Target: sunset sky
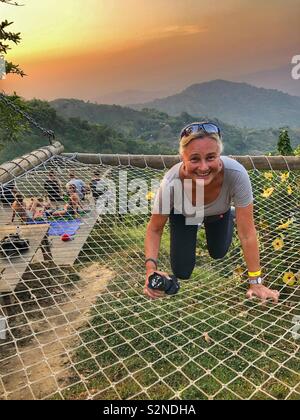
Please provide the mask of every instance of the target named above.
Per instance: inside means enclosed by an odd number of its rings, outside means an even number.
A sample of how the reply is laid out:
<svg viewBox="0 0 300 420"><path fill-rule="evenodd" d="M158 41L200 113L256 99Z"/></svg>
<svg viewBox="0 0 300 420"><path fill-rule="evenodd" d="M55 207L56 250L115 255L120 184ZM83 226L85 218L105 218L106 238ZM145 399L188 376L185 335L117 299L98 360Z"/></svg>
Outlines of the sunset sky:
<svg viewBox="0 0 300 420"><path fill-rule="evenodd" d="M289 67L292 55L300 54L300 0L63 0L19 0L25 6L19 7L0 4L0 21L6 19L14 22L11 31L21 32L22 44L13 47L6 59L19 63L28 76L22 79L9 75L5 81L0 81L0 88L9 91L15 90L26 98L54 99L60 97L71 97L101 102L101 97L109 93L133 89L174 93L194 83L220 78L234 80L239 80L241 76L262 71Z"/></svg>

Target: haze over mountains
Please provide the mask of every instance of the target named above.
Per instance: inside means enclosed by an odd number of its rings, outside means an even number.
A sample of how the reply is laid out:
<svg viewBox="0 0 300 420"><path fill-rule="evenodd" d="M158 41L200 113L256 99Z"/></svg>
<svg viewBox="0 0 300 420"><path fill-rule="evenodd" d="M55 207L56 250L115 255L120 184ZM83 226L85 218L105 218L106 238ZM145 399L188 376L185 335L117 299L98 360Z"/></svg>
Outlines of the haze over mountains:
<svg viewBox="0 0 300 420"><path fill-rule="evenodd" d="M241 82L249 84L255 87L278 90L293 96L300 96L300 81L292 78L291 73L292 65L260 71L259 71L241 75L229 80L233 82ZM177 90L173 88L168 90L152 90L131 89L120 91L115 91L108 94L96 95L95 98L90 100L90 101L102 104L114 104L124 106L131 104L141 104L170 96L178 93L178 88ZM208 82L204 80L196 84Z"/></svg>
<svg viewBox="0 0 300 420"><path fill-rule="evenodd" d="M293 96L300 96L300 80L296 80L292 78L291 73L292 67L290 64L289 66L285 66L274 69L259 71L238 77L237 81L248 83L257 87L262 87L268 89L276 89L289 94Z"/></svg>
<svg viewBox="0 0 300 420"><path fill-rule="evenodd" d="M227 123L240 127L263 128L276 128L284 126L296 127L300 127L300 97L287 94L274 89L258 88L245 83L232 82L223 80L216 80L190 86L181 92L177 94L164 98L141 104L137 104L129 105L134 109L139 110L146 108L152 108L174 116L179 115L184 111L196 117L205 115L209 118L218 118Z"/></svg>
<svg viewBox="0 0 300 420"><path fill-rule="evenodd" d="M101 95L97 98L95 102L102 104L107 104L111 105L115 104L125 106L130 103L138 103L151 101L156 99L165 97L169 95L169 92L165 91L155 91L133 90L126 90L119 92L113 92L109 94Z"/></svg>

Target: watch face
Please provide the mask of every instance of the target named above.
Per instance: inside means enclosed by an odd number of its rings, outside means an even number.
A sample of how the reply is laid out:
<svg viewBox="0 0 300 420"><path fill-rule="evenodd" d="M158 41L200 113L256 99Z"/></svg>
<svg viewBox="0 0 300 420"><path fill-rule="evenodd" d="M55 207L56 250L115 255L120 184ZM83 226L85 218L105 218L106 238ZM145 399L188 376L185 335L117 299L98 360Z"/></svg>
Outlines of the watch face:
<svg viewBox="0 0 300 420"><path fill-rule="evenodd" d="M256 278L258 279L249 280L249 284L261 284L263 283L263 279L260 277Z"/></svg>

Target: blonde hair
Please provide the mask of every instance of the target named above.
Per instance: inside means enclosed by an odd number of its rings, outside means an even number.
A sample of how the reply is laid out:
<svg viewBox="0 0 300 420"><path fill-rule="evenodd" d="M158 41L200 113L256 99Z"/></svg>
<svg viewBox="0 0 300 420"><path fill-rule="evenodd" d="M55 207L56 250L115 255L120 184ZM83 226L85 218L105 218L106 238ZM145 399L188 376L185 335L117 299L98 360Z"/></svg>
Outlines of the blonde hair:
<svg viewBox="0 0 300 420"><path fill-rule="evenodd" d="M209 134L204 131L200 131L197 133L192 134L189 136L185 136L180 139L179 149L179 153L182 154L185 149L192 140L199 139L207 137L212 139L216 141L219 146L220 150L220 153L222 153L224 148L223 143L221 138L217 133L213 133Z"/></svg>

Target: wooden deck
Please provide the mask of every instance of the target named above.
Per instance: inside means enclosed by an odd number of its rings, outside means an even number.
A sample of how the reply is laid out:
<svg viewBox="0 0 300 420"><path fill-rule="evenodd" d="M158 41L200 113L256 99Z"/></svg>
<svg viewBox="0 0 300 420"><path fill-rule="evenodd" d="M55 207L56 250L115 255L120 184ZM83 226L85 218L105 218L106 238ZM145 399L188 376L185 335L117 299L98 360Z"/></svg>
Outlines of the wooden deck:
<svg viewBox="0 0 300 420"><path fill-rule="evenodd" d="M20 225L20 235L29 240L30 244L29 250L24 252L21 256L13 256L10 258L6 257L1 254L0 259L0 293L13 292L24 273L28 265L32 260L37 251L42 245L43 241L47 235L49 224L41 224L39 225ZM0 226L0 240L5 236L11 233L16 233L16 226L7 226Z"/></svg>
<svg viewBox="0 0 300 420"><path fill-rule="evenodd" d="M12 225L18 223L11 223L12 211L9 205L4 205L0 203L0 226L6 225L8 224Z"/></svg>
<svg viewBox="0 0 300 420"><path fill-rule="evenodd" d="M87 201L90 211L85 215L81 217L82 224L74 236L74 240L67 242L63 242L59 236L49 236L49 239L52 244L51 251L53 261L58 265L73 265L95 224L99 216L95 208L95 204L91 194ZM0 226L6 225L12 227L17 225L24 226L17 216L13 224L11 222L12 211L9 205L2 205L0 202ZM31 183L32 194L37 195L36 184L42 184L42 179L37 181L37 177L38 173L34 173L34 189ZM33 258L33 262L38 262L43 260L43 255L40 249L36 249L36 252ZM112 166L108 168L103 168L104 170L100 177L103 179L107 178L112 170ZM26 177L18 180L18 188L23 182L26 187L28 182ZM90 180L90 174L87 179L83 179L87 184ZM42 226L40 225L29 225L32 226ZM81 175L86 174L86 171Z"/></svg>
<svg viewBox="0 0 300 420"><path fill-rule="evenodd" d="M80 219L81 223L80 227L76 233L74 240L67 242L63 242L59 236L49 236L50 243L52 244L51 251L53 261L58 265L73 265L81 250L88 237L98 218L98 214L92 204L90 213L89 212ZM43 225L23 225L16 219L12 225L11 220L12 211L8 205L0 208L0 224L5 229L11 226L12 232L16 232L16 226L25 227L30 227L45 226ZM43 255L40 249L36 248L35 253L32 257L33 262L39 262L44 260ZM1 272L1 265L0 267L0 274Z"/></svg>
<svg viewBox="0 0 300 420"><path fill-rule="evenodd" d="M50 243L52 243L51 249L52 259L57 265L73 265L86 241L98 218L98 213L93 209L86 215L80 218L81 224L75 235L73 240L67 242L63 242L60 236L49 236ZM43 259L42 252L40 251L35 255L34 261L42 261Z"/></svg>

